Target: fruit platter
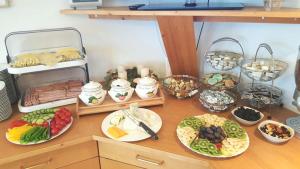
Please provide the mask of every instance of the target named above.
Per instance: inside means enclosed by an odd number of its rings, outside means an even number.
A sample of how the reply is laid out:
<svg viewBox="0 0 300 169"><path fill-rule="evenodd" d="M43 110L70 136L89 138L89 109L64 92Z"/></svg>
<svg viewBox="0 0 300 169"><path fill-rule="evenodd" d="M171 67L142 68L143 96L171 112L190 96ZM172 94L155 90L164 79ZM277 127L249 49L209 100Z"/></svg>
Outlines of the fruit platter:
<svg viewBox="0 0 300 169"><path fill-rule="evenodd" d="M188 117L181 121L177 127L177 136L182 144L192 151L199 154L210 157L224 158L229 157L233 157L239 155L245 151L246 151L249 146L249 138L245 130L237 123L228 119L214 115L208 114L198 116Z"/></svg>
<svg viewBox="0 0 300 169"><path fill-rule="evenodd" d="M44 109L25 114L20 118L11 122L6 133L6 138L9 142L20 145L31 145L43 143L53 139L59 136L69 129L73 122L72 112L65 108L61 108L59 109Z"/></svg>

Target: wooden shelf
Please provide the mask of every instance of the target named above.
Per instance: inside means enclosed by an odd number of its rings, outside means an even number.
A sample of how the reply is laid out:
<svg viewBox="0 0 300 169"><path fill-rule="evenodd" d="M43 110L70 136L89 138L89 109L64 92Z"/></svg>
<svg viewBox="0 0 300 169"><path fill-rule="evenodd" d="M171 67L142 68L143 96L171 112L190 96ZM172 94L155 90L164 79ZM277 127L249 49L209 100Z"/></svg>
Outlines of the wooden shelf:
<svg viewBox="0 0 300 169"><path fill-rule="evenodd" d="M132 11L125 7L106 7L101 9L95 10L79 10L67 9L61 10L61 14L80 15L88 15L92 18L100 17L101 18L105 17L109 17L121 19L125 19L129 18L134 17L134 19L144 19L154 18L157 16L192 16L199 19L204 19L208 21L219 21L215 19L218 17L223 22L225 17L234 21L243 21L247 22L251 21L255 21L254 18L258 18L263 20L266 19L266 20L270 19L274 22L278 21L280 24L284 20L292 21L292 20L300 22L300 9L288 8L282 8L279 10L270 11L266 11L261 7L247 7L242 10L202 10L192 11L194 10L188 11ZM216 18L214 19L208 19L210 18Z"/></svg>
<svg viewBox="0 0 300 169"><path fill-rule="evenodd" d="M76 15L86 15L91 19L118 19L125 20L129 19L140 20L157 20L159 25L162 36L171 68L173 74L183 74L195 76L198 76L199 66L197 53L196 49L194 29L193 21L210 22L240 22L263 23L277 23L296 24L300 24L300 9L290 8L282 8L278 10L267 11L262 7L247 7L241 10L205 10L173 11L132 11L127 8L129 7L106 7L96 10L75 10L69 9L61 10L61 14Z"/></svg>

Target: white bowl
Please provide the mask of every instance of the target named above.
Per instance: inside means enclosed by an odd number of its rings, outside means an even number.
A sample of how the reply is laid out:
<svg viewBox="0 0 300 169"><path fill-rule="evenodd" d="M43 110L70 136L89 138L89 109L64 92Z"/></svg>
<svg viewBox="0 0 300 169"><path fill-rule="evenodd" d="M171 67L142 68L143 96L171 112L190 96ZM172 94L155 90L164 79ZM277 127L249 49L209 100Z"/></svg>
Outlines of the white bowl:
<svg viewBox="0 0 300 169"><path fill-rule="evenodd" d="M288 126L278 122L271 120L266 120L262 122L258 125L258 129L263 136L269 141L273 143L277 143L276 144L285 142L289 141L292 137L294 137L295 132L294 131L291 127ZM283 139L275 137L272 136L267 134L260 129L263 126L269 123L275 124L277 125L286 127L291 133L291 137L287 139Z"/></svg>
<svg viewBox="0 0 300 169"><path fill-rule="evenodd" d="M262 117L256 121L250 121L243 119L239 117L234 114L235 111L241 107L237 107L231 111L232 114L237 121L242 124L248 126L254 125L260 121L264 118L264 114L257 110L246 106L241 106L247 108L247 109L251 109L260 113L260 117Z"/></svg>

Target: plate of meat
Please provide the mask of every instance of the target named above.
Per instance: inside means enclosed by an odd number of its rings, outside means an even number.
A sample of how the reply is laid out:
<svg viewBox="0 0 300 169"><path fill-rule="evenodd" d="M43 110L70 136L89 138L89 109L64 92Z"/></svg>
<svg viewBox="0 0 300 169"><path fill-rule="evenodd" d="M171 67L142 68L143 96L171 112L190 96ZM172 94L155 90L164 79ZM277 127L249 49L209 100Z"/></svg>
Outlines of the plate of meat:
<svg viewBox="0 0 300 169"><path fill-rule="evenodd" d="M18 105L20 112L22 112L26 113L42 109L44 109L66 105L76 103L76 99L77 97L81 92L81 87L83 86L83 82L80 80L70 80L68 81L60 82L41 86L28 88L25 92L23 96L19 101Z"/></svg>

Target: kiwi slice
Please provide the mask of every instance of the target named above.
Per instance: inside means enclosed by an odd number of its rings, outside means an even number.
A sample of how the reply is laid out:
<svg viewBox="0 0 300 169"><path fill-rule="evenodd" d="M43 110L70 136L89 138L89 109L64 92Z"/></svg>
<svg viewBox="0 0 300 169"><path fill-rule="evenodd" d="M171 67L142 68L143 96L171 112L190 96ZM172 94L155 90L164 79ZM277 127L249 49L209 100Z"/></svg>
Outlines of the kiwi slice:
<svg viewBox="0 0 300 169"><path fill-rule="evenodd" d="M209 154L209 152L208 148L200 148L199 151L200 152L207 154Z"/></svg>

